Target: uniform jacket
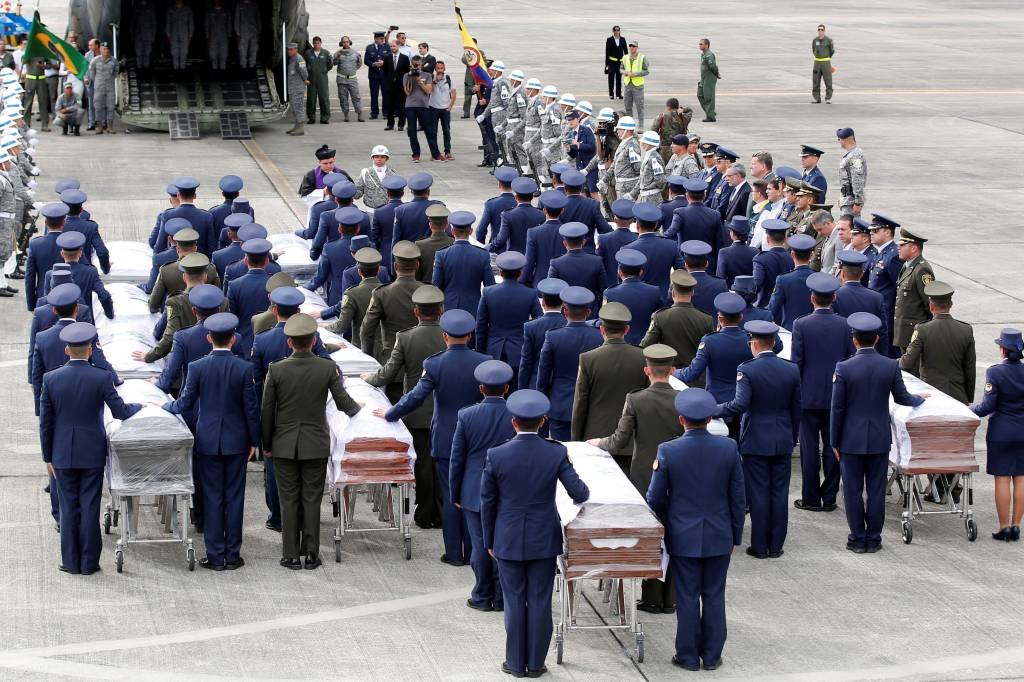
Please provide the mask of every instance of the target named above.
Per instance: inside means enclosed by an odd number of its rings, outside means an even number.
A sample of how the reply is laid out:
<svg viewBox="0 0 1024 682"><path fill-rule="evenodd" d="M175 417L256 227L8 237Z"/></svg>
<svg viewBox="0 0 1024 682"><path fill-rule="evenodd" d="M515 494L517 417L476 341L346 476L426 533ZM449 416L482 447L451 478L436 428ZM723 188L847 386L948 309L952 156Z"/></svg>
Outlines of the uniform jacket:
<svg viewBox="0 0 1024 682"><path fill-rule="evenodd" d="M584 224L589 228L584 245L584 250L591 253L595 252L595 233L602 234L610 233L612 229L601 213L600 204L595 200L581 194L567 194L568 203L563 209L559 217L560 223L579 222Z"/></svg>
<svg viewBox="0 0 1024 682"><path fill-rule="evenodd" d="M180 257L176 257L163 264L160 268L149 297L149 308L151 313L158 313L163 309L169 296L184 291L186 287L182 274L178 267ZM206 267L207 283L217 287L222 285L215 266L211 263ZM172 249L170 253L175 253Z"/></svg>
<svg viewBox="0 0 1024 682"><path fill-rule="evenodd" d="M103 284L98 271L94 266L80 261L71 263L71 271L72 281L81 289L82 295L79 300L79 306L91 304L94 297L98 298L105 315L109 319L113 319L114 315L113 301L111 296ZM51 288L52 269L44 276L42 295L48 294Z"/></svg>
<svg viewBox="0 0 1024 682"><path fill-rule="evenodd" d="M729 418L742 415L739 440L740 452L746 455L790 455L797 441L801 417L800 373L795 365L769 351L739 365L736 377L736 394L734 399L719 406L718 416Z"/></svg>
<svg viewBox="0 0 1024 682"><path fill-rule="evenodd" d="M421 281L428 283L432 281L435 260L437 252L452 245L455 240L448 234L444 231L432 233L423 239L419 240L415 243L420 249L421 254L420 263L420 268L417 277Z"/></svg>
<svg viewBox="0 0 1024 682"><path fill-rule="evenodd" d="M488 450L481 485L481 516L484 544L499 560L526 561L556 557L563 552L562 529L555 502L556 484L559 480L575 503L581 504L589 498L589 489L579 478L569 459L565 446L532 433L517 435L507 443Z"/></svg>
<svg viewBox="0 0 1024 682"><path fill-rule="evenodd" d="M351 249L351 238L346 234L337 240L327 244L318 262L317 270L311 281L304 285L307 290L314 291L322 285L326 285L327 296L325 301L330 305L334 305L341 300L343 293L343 286L342 281L344 270L356 264Z"/></svg>
<svg viewBox="0 0 1024 682"><path fill-rule="evenodd" d="M747 334L739 327L725 327L702 338L692 362L686 368L677 370L675 376L688 385L699 386L698 381L702 375L706 375L705 386L718 403L727 403L735 398L736 388L737 368L743 363L752 359Z"/></svg>
<svg viewBox="0 0 1024 682"><path fill-rule="evenodd" d="M649 505L665 526L665 543L670 556L705 557L728 555L742 540L746 504L741 460L735 442L729 438L712 435L705 429L691 429L681 436L660 446L657 451L656 464L646 496Z"/></svg>
<svg viewBox="0 0 1024 682"><path fill-rule="evenodd" d="M627 228L615 228L610 232L601 236L596 250L604 265L605 271L606 283L611 286L618 282L618 264L615 257L620 249L637 241L638 235ZM662 299L665 292L661 292Z"/></svg>
<svg viewBox="0 0 1024 682"><path fill-rule="evenodd" d="M386 204L374 210L369 237L371 242L380 252L382 256L381 267L393 273L393 266L391 254L395 222L394 217L395 210L404 203L399 199L390 199Z"/></svg>
<svg viewBox="0 0 1024 682"><path fill-rule="evenodd" d="M474 377L475 368L490 357L472 350L466 345L451 345L444 351L431 356L423 361L423 373L412 390L405 394L386 414L387 421L395 421L407 415L424 403L428 396L434 395L434 407L430 424L431 430L431 455L436 459L449 459L459 410L480 401L479 384Z"/></svg>
<svg viewBox="0 0 1024 682"><path fill-rule="evenodd" d="M343 295L364 281L363 277L358 273L358 265L354 265L347 268L344 272L342 278L342 291ZM375 285L391 283L392 278L382 264L378 272L377 278L370 278L376 280ZM340 314L341 307L340 303L332 307L327 309L321 313L321 319L329 319L333 316ZM367 296L367 306L369 299Z"/></svg>
<svg viewBox="0 0 1024 682"><path fill-rule="evenodd" d="M517 204L514 194L509 190L487 200L484 204L483 212L474 233L475 240L482 244L487 244L496 238L500 228L504 213L515 208ZM544 219L541 211L540 221L535 224L540 224ZM523 245L525 249L525 239Z"/></svg>
<svg viewBox="0 0 1024 682"><path fill-rule="evenodd" d="M775 288L769 301L769 308L772 313L774 321L791 332L796 319L812 312L811 293L806 284L806 280L814 272L808 265L800 265L795 267L791 272L780 275L776 280Z"/></svg>
<svg viewBox="0 0 1024 682"><path fill-rule="evenodd" d="M99 231L98 223L80 216L74 216L68 215L65 221L64 231L74 231L82 233L87 239L83 249L82 263L91 263L94 252L104 273L109 273L110 269L109 252L104 243Z"/></svg>
<svg viewBox="0 0 1024 682"><path fill-rule="evenodd" d="M668 224L663 226L665 238L676 239L679 245L686 241L693 240L703 241L712 247L712 252L709 257L709 269L714 270L717 263L718 254L723 245L723 230L720 214L697 201L676 209L672 213L672 217Z"/></svg>
<svg viewBox="0 0 1024 682"><path fill-rule="evenodd" d="M35 350L37 335L53 327L59 319L52 306L43 301L33 311L33 316L30 328L27 369L27 377L30 384L32 380L33 358ZM80 304L74 321L82 321L93 323L92 313L89 306Z"/></svg>
<svg viewBox="0 0 1024 682"><path fill-rule="evenodd" d="M450 246L436 253L431 282L445 293L444 310L463 309L475 316L478 308L481 294L481 287L496 284L487 251L464 240L458 240Z"/></svg>
<svg viewBox="0 0 1024 682"><path fill-rule="evenodd" d="M909 345L916 326L931 319L928 297L924 293L925 286L934 280L934 273L930 263L921 257L905 262L897 279L894 309L894 326L893 345L904 348Z"/></svg>
<svg viewBox="0 0 1024 682"><path fill-rule="evenodd" d="M284 322L278 322L274 327L255 335L251 355L254 382L257 388L257 396L262 396L264 380L271 364L292 354L292 350L287 346L287 337L284 333ZM311 351L315 355L325 358L331 358L318 334Z"/></svg>
<svg viewBox="0 0 1024 682"><path fill-rule="evenodd" d="M463 408L459 412L452 447L451 461L449 467L449 482L452 502L469 511L479 512L481 504L481 484L483 471L489 449L502 444L514 438L516 433L512 425L512 417L507 408L503 397L484 397L480 403Z"/></svg>
<svg viewBox="0 0 1024 682"><path fill-rule="evenodd" d="M492 239L487 248L490 252L499 253L509 250L525 253L528 246L528 234L531 229L545 223L545 217L544 212L530 204L520 204L504 210L500 215L490 217L492 228ZM480 234L481 227L479 225L476 232ZM560 221L551 221L557 226ZM499 229L494 230L495 223ZM478 241L484 241L477 236Z"/></svg>
<svg viewBox="0 0 1024 682"><path fill-rule="evenodd" d="M625 337L626 342L632 344L640 344L649 329L653 314L662 308L664 300L663 293L656 286L646 283L635 277L628 277L619 284L605 289L604 294L604 299L609 302L619 302L625 305L630 311L632 319L629 324L629 330Z"/></svg>
<svg viewBox="0 0 1024 682"><path fill-rule="evenodd" d="M37 334L35 347L32 357L31 380L33 388L36 415L39 416L40 404L40 397L45 374L67 363L69 359L65 352L66 343L60 340L59 336L62 329L74 321L69 319L61 319L48 329ZM115 371L106 359L100 346L94 340L92 353L89 363L106 371L108 380L113 385L119 385L121 381Z"/></svg>
<svg viewBox="0 0 1024 682"><path fill-rule="evenodd" d="M604 264L596 254L588 253L581 249L574 249L557 258L551 259L547 277L563 279L571 286L581 286L591 291L595 297L595 301L600 301L606 285ZM596 305L592 316L596 316Z"/></svg>
<svg viewBox="0 0 1024 682"><path fill-rule="evenodd" d="M676 242L653 233L644 233L626 247L636 249L645 255L647 259L641 278L644 282L657 286L663 295L667 295L670 289L670 278L672 269L679 269L684 267L684 259L679 250Z"/></svg>
<svg viewBox="0 0 1024 682"><path fill-rule="evenodd" d="M713 276L704 271L694 271L690 273L697 280L697 285L693 292L692 299L694 307L714 317L716 313L714 305L714 300L717 295L728 291L728 286L724 280Z"/></svg>
<svg viewBox="0 0 1024 682"><path fill-rule="evenodd" d="M324 251L326 244L336 242L340 237L339 225L335 215L335 210L328 209L322 212L318 220L318 227L310 249L310 260L317 260ZM371 221L369 216L364 210L357 234L369 235L371 228Z"/></svg>
<svg viewBox="0 0 1024 682"><path fill-rule="evenodd" d="M279 459L304 460L327 459L330 455L330 436L324 408L329 392L338 410L350 416L356 415L360 408L344 389L339 370L333 361L318 357L308 352L296 353L271 365L265 379L261 417L263 449Z"/></svg>
<svg viewBox="0 0 1024 682"><path fill-rule="evenodd" d="M717 277L726 281L730 288L737 276L749 276L753 274L753 259L760 251L739 241L734 241L731 246L726 247L719 251L716 272Z"/></svg>
<svg viewBox="0 0 1024 682"><path fill-rule="evenodd" d="M569 422L572 415L572 404L578 373L580 357L582 353L600 346L603 340L599 330L582 322L570 322L561 328L549 331L542 346L538 364L537 379L537 389L548 396L551 403L550 418Z"/></svg>
<svg viewBox="0 0 1024 682"><path fill-rule="evenodd" d="M237 331L241 339L241 349L244 356L248 356L252 346L253 337L252 320L253 316L268 309L269 305L269 295L266 290L266 282L271 275L264 268L252 268L244 275L229 282L227 296L229 304L229 310L239 318L239 323Z"/></svg>
<svg viewBox="0 0 1024 682"><path fill-rule="evenodd" d="M243 259L230 264L226 267L224 277L220 285L226 292L230 283L246 274L250 269L247 263ZM272 275L282 271L281 267L271 254L271 257L263 268L268 275Z"/></svg>
<svg viewBox="0 0 1024 682"><path fill-rule="evenodd" d="M396 337L394 348L384 364L367 382L373 386L384 387L397 381L401 381L403 394L411 392L423 374L423 364L426 359L445 350L445 345L438 320L421 320L415 327L399 332ZM404 416L403 421L408 428L426 429L430 427L434 404L433 395L427 395L420 406Z"/></svg>
<svg viewBox="0 0 1024 682"><path fill-rule="evenodd" d="M969 404L975 395L976 357L973 330L970 324L955 320L949 313L941 313L929 321L917 325L904 354L899 360L901 368L919 377L930 385L965 404Z"/></svg>
<svg viewBox="0 0 1024 682"><path fill-rule="evenodd" d="M221 281L225 279L225 272L228 266L243 259L245 255L241 248L241 241L233 241L226 246L214 252L211 258L213 264Z"/></svg>
<svg viewBox="0 0 1024 682"><path fill-rule="evenodd" d="M532 319L539 318L543 314L536 291L516 281L505 281L484 288L477 311L477 331L475 341L476 348L498 360L503 360L514 368L519 368L524 340L524 325Z"/></svg>
<svg viewBox="0 0 1024 682"><path fill-rule="evenodd" d="M397 206L394 212L394 227L391 248L396 243L403 240L415 242L429 235L429 222L426 216L426 209L431 205L441 202L423 197L414 197L411 201Z"/></svg>
<svg viewBox="0 0 1024 682"><path fill-rule="evenodd" d="M103 468L107 458L107 441L104 423L104 404L109 407L114 418L124 420L138 412L142 406L137 404L125 404L117 393L107 372L82 360L74 360L48 373L43 380L40 396L40 443L44 462L51 463L57 469L80 469Z"/></svg>
<svg viewBox="0 0 1024 682"><path fill-rule="evenodd" d="M829 308L815 310L811 313L796 320L792 331L791 360L799 369L801 377L801 398L802 410L827 410L831 408L832 380L836 364L850 357L854 351L851 339L851 334L846 318L835 313Z"/></svg>
<svg viewBox="0 0 1024 682"><path fill-rule="evenodd" d="M894 242L890 242L883 247L873 261L869 277L869 288L882 294L886 304L887 316L890 320L895 309L896 287L903 264L898 255L898 248ZM893 330L893 339L895 336L895 330Z"/></svg>
<svg viewBox="0 0 1024 682"><path fill-rule="evenodd" d="M810 170L802 172L802 180L820 189L820 193L817 198L817 202L823 204L825 203L828 185L827 180L819 168L816 166Z"/></svg>
<svg viewBox="0 0 1024 682"><path fill-rule="evenodd" d="M653 315L651 325L640 345L644 347L658 343L664 343L674 348L678 352L673 366L680 368L689 365L695 356L701 339L715 330L711 316L697 309L689 302L680 302L659 311Z"/></svg>
<svg viewBox="0 0 1024 682"><path fill-rule="evenodd" d="M632 455L629 471L629 478L638 491L645 496L649 486L658 447L663 444L684 434L674 404L677 391L666 382L657 382L644 389L635 390L627 394L622 412L614 432L609 436L601 439L599 446L611 452L623 452Z"/></svg>
<svg viewBox="0 0 1024 682"><path fill-rule="evenodd" d="M986 382L982 399L979 403L971 407L972 411L980 417L991 415L986 436L986 442L998 443L1003 442L1020 442L1024 427L1024 366L1020 361L1014 362L1003 360L1002 362L991 366L986 370Z"/></svg>
<svg viewBox="0 0 1024 682"><path fill-rule="evenodd" d="M390 355L395 343L395 335L400 331L417 325L417 318L413 315L412 293L423 284L411 276L400 276L392 283L378 287L373 291L360 332L362 349L375 349L379 336L383 354L378 360L382 362Z"/></svg>
<svg viewBox="0 0 1024 682"><path fill-rule="evenodd" d="M528 230L526 234L526 246L525 255L527 262L519 280L525 284L533 286L547 276L551 260L565 253L564 243L558 232L561 222L557 220L549 220Z"/></svg>
<svg viewBox="0 0 1024 682"><path fill-rule="evenodd" d="M775 287L777 278L782 274L792 271L794 267L792 259L783 247L773 247L754 257L753 262L754 290L758 293L754 304L758 307L767 307Z"/></svg>
<svg viewBox="0 0 1024 682"><path fill-rule="evenodd" d="M372 209L376 209L388 203L387 190L383 187L381 178L373 167L364 167L356 179L357 192L354 198L358 200L362 198L364 205ZM385 166L384 178L397 174L390 166Z"/></svg>
<svg viewBox="0 0 1024 682"><path fill-rule="evenodd" d="M900 405L919 406L924 400L907 392L897 361L881 355L873 348L859 349L852 357L836 365L833 383L830 423L831 444L843 455L888 454L891 444L891 430L889 416L889 394Z"/></svg>
<svg viewBox="0 0 1024 682"><path fill-rule="evenodd" d="M537 382L537 368L541 350L543 346L547 332L565 326L566 318L559 312L544 312L541 316L523 325L523 342L518 377L518 388L536 388Z"/></svg>
<svg viewBox="0 0 1024 682"><path fill-rule="evenodd" d="M172 342L172 347L165 366L156 383L157 388L166 393L171 393L175 385L184 385L190 365L193 361L206 356L212 351L212 346L206 338L208 333L201 322L175 332ZM195 426L195 413L182 412L182 415L193 429ZM241 351L237 333L231 349L236 356L241 357Z"/></svg>
<svg viewBox="0 0 1024 682"><path fill-rule="evenodd" d="M177 415L197 407L198 419L195 431L195 452L204 455L230 455L247 454L250 447L258 447L260 434L259 413L251 363L236 357L227 348L213 351L205 357L193 362L178 400L165 404L164 409Z"/></svg>
<svg viewBox="0 0 1024 682"><path fill-rule="evenodd" d="M184 202L177 207L166 210L163 214L163 220L154 251L159 251L166 247L166 235L163 230L163 225L172 218L184 218L199 234L198 251L209 257L217 247L219 234L214 231L213 217L209 212L196 206L192 203Z"/></svg>
<svg viewBox="0 0 1024 682"><path fill-rule="evenodd" d="M31 240L29 243L25 269L25 293L27 308L29 312L33 310L39 297L43 295L44 279L46 273L50 271L55 263L62 262L59 248L56 244L56 240L60 235L61 231L51 231Z"/></svg>
<svg viewBox="0 0 1024 682"><path fill-rule="evenodd" d="M644 372L646 365L642 350L619 339L606 339L601 346L585 352L579 356L579 367L573 400L571 433L572 440L577 441L606 436L613 432L614 425L622 413L626 395L633 391L643 389L648 382Z"/></svg>
<svg viewBox="0 0 1024 682"><path fill-rule="evenodd" d="M866 312L876 315L882 322L878 348L887 348L889 335L887 315L883 296L877 292L867 288L859 282L846 282L836 291L833 309L837 314L847 318L855 312Z"/></svg>

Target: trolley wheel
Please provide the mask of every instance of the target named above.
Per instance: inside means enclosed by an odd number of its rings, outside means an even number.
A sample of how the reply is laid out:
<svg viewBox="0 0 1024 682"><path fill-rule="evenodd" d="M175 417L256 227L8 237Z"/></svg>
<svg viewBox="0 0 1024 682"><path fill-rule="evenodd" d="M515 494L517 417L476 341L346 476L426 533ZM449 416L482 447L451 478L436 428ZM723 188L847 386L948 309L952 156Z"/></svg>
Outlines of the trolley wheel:
<svg viewBox="0 0 1024 682"><path fill-rule="evenodd" d="M196 551L192 548L188 548L186 553L188 566L188 571L194 571L196 564Z"/></svg>
<svg viewBox="0 0 1024 682"><path fill-rule="evenodd" d="M974 542L978 536L977 525L973 519L967 519L965 522L965 526L967 538L969 541Z"/></svg>
<svg viewBox="0 0 1024 682"><path fill-rule="evenodd" d="M115 551L115 557L116 569L117 573L122 573L123 571L124 556L123 551L117 550L119 551Z"/></svg>
<svg viewBox="0 0 1024 682"><path fill-rule="evenodd" d="M644 642L644 637L641 633L636 635L637 655L637 663L643 663L645 655Z"/></svg>
<svg viewBox="0 0 1024 682"><path fill-rule="evenodd" d="M564 639L563 635L560 634L556 636L556 663L562 664L563 660Z"/></svg>
<svg viewBox="0 0 1024 682"><path fill-rule="evenodd" d="M342 553L341 544L340 540L336 539L334 543L335 549L335 560L337 564L341 562Z"/></svg>
<svg viewBox="0 0 1024 682"><path fill-rule="evenodd" d="M902 534L903 540L905 544L910 544L913 539L913 534L912 525L905 521L902 525Z"/></svg>
<svg viewBox="0 0 1024 682"><path fill-rule="evenodd" d="M110 534L112 523L112 517L110 512L105 512L103 516L103 524L104 534Z"/></svg>
<svg viewBox="0 0 1024 682"><path fill-rule="evenodd" d="M405 560L410 560L412 557L412 542L410 537L406 537L404 540L404 556Z"/></svg>
<svg viewBox="0 0 1024 682"><path fill-rule="evenodd" d="M339 517L340 513L340 500L332 498L332 516L335 518Z"/></svg>

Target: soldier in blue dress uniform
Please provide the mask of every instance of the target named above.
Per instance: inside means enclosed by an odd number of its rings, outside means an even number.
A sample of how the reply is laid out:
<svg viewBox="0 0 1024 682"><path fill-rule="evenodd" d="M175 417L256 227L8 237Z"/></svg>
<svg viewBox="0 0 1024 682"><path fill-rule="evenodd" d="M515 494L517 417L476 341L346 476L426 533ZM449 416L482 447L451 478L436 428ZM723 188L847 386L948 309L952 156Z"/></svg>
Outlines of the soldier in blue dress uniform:
<svg viewBox="0 0 1024 682"><path fill-rule="evenodd" d="M639 202L632 206L638 234L637 240L625 246L639 251L644 254L647 260L644 272L641 277L643 281L658 287L667 300L669 293L671 273L673 269L681 269L684 265L683 256L678 249L677 242L658 235L658 227L661 217L660 210L654 204Z"/></svg>
<svg viewBox="0 0 1024 682"><path fill-rule="evenodd" d="M803 234L795 234L789 238L788 243L794 267L790 272L778 276L768 307L772 313L774 321L788 331L792 331L795 320L812 312L809 291L805 282L813 272L808 265L816 242L813 237Z"/></svg>
<svg viewBox="0 0 1024 682"><path fill-rule="evenodd" d="M583 173L570 168L563 173L561 177L568 202L562 213L561 217L562 223L579 222L588 227L583 250L591 254L595 253L595 235L610 233L612 229L602 214L599 202L583 194L587 180Z"/></svg>
<svg viewBox="0 0 1024 682"><path fill-rule="evenodd" d="M501 226L504 214L518 205L517 197L513 192L512 184L520 175L514 168L504 166L494 170L494 176L498 184L500 194L485 201L483 211L474 233L475 240L482 244L487 244L496 238ZM532 201L532 191L526 200L526 204Z"/></svg>
<svg viewBox="0 0 1024 682"><path fill-rule="evenodd" d="M522 349L524 341L524 327L530 320L540 318L543 313L535 290L517 281L526 262L524 255L515 251L507 251L497 256L496 263L503 281L484 288L476 315L477 321L476 348L497 360L505 360L516 371L520 367ZM509 383L516 385L515 377Z"/></svg>
<svg viewBox="0 0 1024 682"><path fill-rule="evenodd" d="M562 256L552 259L549 266L548 277L562 279L572 286L578 286L586 288L594 294L595 301L600 299L606 286L604 266L600 257L585 250L585 245L588 229L586 225L580 222L564 222L559 229L559 235L562 239L565 252ZM596 317L593 312L591 318Z"/></svg>
<svg viewBox="0 0 1024 682"><path fill-rule="evenodd" d="M650 322L652 315L663 307L664 295L656 286L642 282L641 278L647 258L639 251L629 248L620 250L614 255L618 265L618 275L616 279L621 279L621 283L604 290L604 302L620 302L628 308L632 316L630 327L625 337L627 343L639 345L650 326Z"/></svg>
<svg viewBox="0 0 1024 682"><path fill-rule="evenodd" d="M476 581L466 604L471 608L483 611L503 611L503 602L496 562L484 546L481 518L481 482L488 449L503 444L515 436L511 415L506 407L505 396L513 377L513 368L501 360L489 360L477 366L474 372L483 401L459 410L451 452L450 487L453 504L462 510L472 545L471 563Z"/></svg>
<svg viewBox="0 0 1024 682"><path fill-rule="evenodd" d="M697 283L692 300L694 307L709 315L714 316L714 301L716 296L728 291L728 286L724 280L708 274L709 260L713 250L710 244L696 240L685 241L679 248L684 258L684 264L688 272L693 276Z"/></svg>
<svg viewBox="0 0 1024 682"><path fill-rule="evenodd" d="M394 228L395 222L394 217L398 207L403 206L403 196L407 181L401 176L397 175L385 176L382 183L388 198L388 202L374 210L370 233L369 233L371 244L380 251L382 258L382 264L388 273L393 275L392 251Z"/></svg>
<svg viewBox="0 0 1024 682"><path fill-rule="evenodd" d="M627 199L618 199L612 203L611 208L615 224L612 231L601 236L597 245L596 252L601 257L605 267L607 284L612 287L617 281L617 263L616 256L620 249L636 241L637 235L630 228L633 218L633 210L634 202Z"/></svg>
<svg viewBox="0 0 1024 682"><path fill-rule="evenodd" d="M562 301L560 294L568 285L565 281L554 278L549 278L539 281L536 288L542 311L541 316L523 325L523 343L518 375L518 388L536 388L537 380L537 366L547 332L565 325L566 319L562 312Z"/></svg>
<svg viewBox="0 0 1024 682"><path fill-rule="evenodd" d="M828 184L824 175L818 167L819 159L825 153L818 148L808 145L802 145L801 154L801 163L803 170L801 177L803 181L816 187L820 190L817 201L821 204L825 203Z"/></svg>
<svg viewBox="0 0 1024 682"><path fill-rule="evenodd" d="M85 236L84 255L85 262L91 264L94 252L104 274L109 273L111 265L109 255L109 251L105 245L96 222L83 215L83 206L87 199L86 193L78 189L70 189L60 193L60 200L69 207L69 212L65 220L64 232L75 231L81 233Z"/></svg>
<svg viewBox="0 0 1024 682"><path fill-rule="evenodd" d="M560 218L562 211L567 204L567 198L561 191L549 190L542 193L539 199L539 203L544 213L545 221L541 224L527 230L525 236L526 246L524 251L527 262L520 279L523 283L529 285L546 277L551 260L563 254L564 247L558 232L561 223Z"/></svg>
<svg viewBox="0 0 1024 682"><path fill-rule="evenodd" d="M665 546L670 558L670 570L677 592L677 627L672 664L691 671L699 670L702 662L706 671L719 668L726 637L725 587L732 552L742 541L746 505L741 460L735 441L708 433L707 425L717 408L715 398L704 389L689 388L676 395L675 405L685 431L682 436L661 445L658 449L646 501L665 525Z"/></svg>
<svg viewBox="0 0 1024 682"><path fill-rule="evenodd" d="M776 281L779 275L792 271L794 267L792 260L785 248L785 235L790 226L786 221L771 219L763 222L762 226L766 232L769 249L754 257L753 262L754 287L757 294L755 305L759 307L767 307L775 287Z"/></svg>
<svg viewBox="0 0 1024 682"><path fill-rule="evenodd" d="M68 206L60 201L44 205L39 212L44 218L46 231L43 235L29 242L25 271L25 293L27 309L30 313L35 307L39 297L43 296L43 286L45 274L57 263L61 261L60 250L55 240L61 235L68 210Z"/></svg>
<svg viewBox="0 0 1024 682"><path fill-rule="evenodd" d="M497 563L505 611L506 651L501 670L516 677L538 677L547 671L544 662L553 630L551 603L557 556L563 552L562 529L555 503L556 484L560 481L576 505L589 499L589 489L578 477L563 444L543 439L538 433L551 406L548 398L538 391L523 389L512 394L506 402L516 434L508 443L488 449L481 484L481 518L484 546Z"/></svg>
<svg viewBox="0 0 1024 682"><path fill-rule="evenodd" d="M438 202L430 199L430 188L433 183L433 178L429 173L419 172L410 177L407 185L413 195L412 200L397 207L394 216L394 228L391 247L401 241L415 242L428 236L429 230L426 210L428 206Z"/></svg>
<svg viewBox="0 0 1024 682"><path fill-rule="evenodd" d="M668 224L663 224L664 237L676 239L680 246L687 241L696 240L708 243L712 248L710 258L712 270L716 270L719 251L724 245L721 215L703 204L707 188L706 182L698 177L684 180L688 205L675 210Z"/></svg>
<svg viewBox="0 0 1024 682"><path fill-rule="evenodd" d="M495 284L494 275L488 252L484 249L469 242L475 217L470 211L455 211L447 218L455 239L454 243L436 253L432 276L432 284L445 292L445 301L444 305L446 310L462 309L474 316L477 312L483 287Z"/></svg>
<svg viewBox="0 0 1024 682"><path fill-rule="evenodd" d="M744 216L734 216L727 226L732 244L719 251L716 272L716 276L724 280L731 288L736 276L753 276L753 258L759 253L757 249L747 244L750 230L750 221Z"/></svg>
<svg viewBox="0 0 1024 682"><path fill-rule="evenodd" d="M835 301L832 307L837 314L847 318L858 312L870 313L882 320L882 326L879 332L879 348L886 348L889 336L884 298L881 294L866 287L863 283L865 266L871 262L869 257L852 249L845 249L836 255L841 267L840 274L842 285L835 293Z"/></svg>
<svg viewBox="0 0 1024 682"><path fill-rule="evenodd" d="M895 337L894 316L898 280L904 263L899 257L899 249L893 240L895 231L901 225L884 215L873 214L869 229L872 243L877 252L871 264L868 287L882 295L885 303L886 315L884 319L888 335L885 345L879 345L878 351L890 357L899 357L899 352L892 343Z"/></svg>
<svg viewBox="0 0 1024 682"><path fill-rule="evenodd" d="M492 233L490 242L487 246L488 252L499 253L507 249L524 252L526 248L528 230L544 223L546 219L545 212L532 205L532 200L538 189L536 182L529 177L515 177L510 184L515 204L491 219ZM514 169L504 166L495 170L496 175L499 171L515 173ZM484 242L479 236L481 228L477 227L477 241Z"/></svg>

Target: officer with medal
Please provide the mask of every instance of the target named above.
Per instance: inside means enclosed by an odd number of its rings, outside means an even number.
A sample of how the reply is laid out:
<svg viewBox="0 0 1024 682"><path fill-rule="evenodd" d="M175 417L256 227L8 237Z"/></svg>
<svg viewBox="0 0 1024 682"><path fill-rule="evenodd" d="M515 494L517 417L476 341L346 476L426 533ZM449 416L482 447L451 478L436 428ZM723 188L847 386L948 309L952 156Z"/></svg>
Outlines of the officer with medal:
<svg viewBox="0 0 1024 682"><path fill-rule="evenodd" d="M927 238L911 232L906 228L902 228L897 243L899 261L902 261L902 268L897 279L894 309L893 346L904 352L910 344L914 329L919 325L931 319L932 314L929 308L929 298L926 293L927 286L935 281L934 272L930 263L923 258L922 251ZM973 390L969 395L973 398Z"/></svg>

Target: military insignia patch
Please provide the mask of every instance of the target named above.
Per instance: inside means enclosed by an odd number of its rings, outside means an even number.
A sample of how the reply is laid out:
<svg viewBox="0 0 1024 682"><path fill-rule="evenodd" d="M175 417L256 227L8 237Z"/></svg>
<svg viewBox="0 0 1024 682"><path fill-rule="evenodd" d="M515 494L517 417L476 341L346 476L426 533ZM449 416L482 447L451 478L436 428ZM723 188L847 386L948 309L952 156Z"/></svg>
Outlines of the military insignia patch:
<svg viewBox="0 0 1024 682"><path fill-rule="evenodd" d="M934 277L931 273L926 273L921 276L922 281L925 285L929 284L934 281Z"/></svg>
<svg viewBox="0 0 1024 682"><path fill-rule="evenodd" d="M698 350L701 349L703 349L705 346L705 342L703 341L701 341L698 346Z"/></svg>
<svg viewBox="0 0 1024 682"><path fill-rule="evenodd" d="M911 339L911 343L915 342L918 338L919 337L919 333L917 329L915 329L912 335Z"/></svg>
<svg viewBox="0 0 1024 682"><path fill-rule="evenodd" d="M837 380L837 374L835 373L833 373L832 381L834 384Z"/></svg>
<svg viewBox="0 0 1024 682"><path fill-rule="evenodd" d="M629 149L628 152L629 160L632 164L640 161L640 156L634 149Z"/></svg>
<svg viewBox="0 0 1024 682"><path fill-rule="evenodd" d="M736 380L740 382L743 378L743 373L741 372L737 372L737 376Z"/></svg>
<svg viewBox="0 0 1024 682"><path fill-rule="evenodd" d="M570 465L573 465L573 462L570 455L569 456L568 451L566 455L568 461Z"/></svg>
<svg viewBox="0 0 1024 682"><path fill-rule="evenodd" d="M993 384L991 383L986 383L985 387L985 391L986 393L990 393L993 389Z"/></svg>
<svg viewBox="0 0 1024 682"><path fill-rule="evenodd" d="M863 163L862 159L858 158L855 158L851 160L851 166L859 170L863 167Z"/></svg>
<svg viewBox="0 0 1024 682"><path fill-rule="evenodd" d="M654 471L658 470L659 466L659 460L656 458L653 463L652 468Z"/></svg>

